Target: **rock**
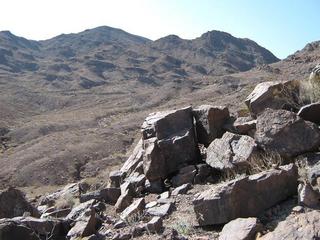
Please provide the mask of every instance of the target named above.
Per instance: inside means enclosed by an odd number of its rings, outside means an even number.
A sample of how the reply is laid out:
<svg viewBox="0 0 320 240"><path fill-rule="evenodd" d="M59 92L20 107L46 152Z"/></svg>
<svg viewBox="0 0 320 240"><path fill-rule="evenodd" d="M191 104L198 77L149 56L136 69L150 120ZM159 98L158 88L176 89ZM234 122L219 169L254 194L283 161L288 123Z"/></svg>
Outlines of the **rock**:
<svg viewBox="0 0 320 240"><path fill-rule="evenodd" d="M157 203L161 205L166 204L175 204L175 200L171 198L167 198L165 199L159 198L161 199L157 199Z"/></svg>
<svg viewBox="0 0 320 240"><path fill-rule="evenodd" d="M267 109L257 117L257 128L255 136L256 142L260 146L266 151L276 152L283 157L290 158L313 150L318 148L320 144L320 131L317 125L302 119L294 113L284 110L277 110Z"/></svg>
<svg viewBox="0 0 320 240"><path fill-rule="evenodd" d="M0 239L3 240L39 240L39 238L34 231L27 227L22 225L19 225L11 221L7 221L7 222L0 223Z"/></svg>
<svg viewBox="0 0 320 240"><path fill-rule="evenodd" d="M296 206L292 208L292 212L295 213L300 213L304 212L304 208L301 206Z"/></svg>
<svg viewBox="0 0 320 240"><path fill-rule="evenodd" d="M145 151L143 159L144 172L147 179L151 182L153 182L166 179L170 174L177 172L182 164L183 165L193 162L197 160L198 154L194 133L192 113L191 112L191 107L183 108L183 109L161 112L151 114L147 117L142 126L143 142L143 148Z"/></svg>
<svg viewBox="0 0 320 240"><path fill-rule="evenodd" d="M150 182L149 180L146 180L145 187L146 190L151 193L162 193L164 188L164 182L160 180Z"/></svg>
<svg viewBox="0 0 320 240"><path fill-rule="evenodd" d="M121 194L121 190L118 188L108 187L110 188L105 188L100 190L100 194L101 194L103 200L107 203L113 205L116 203Z"/></svg>
<svg viewBox="0 0 320 240"><path fill-rule="evenodd" d="M74 183L66 185L63 189L58 190L58 191L42 197L41 199L40 197L39 205L50 205L54 204L55 201L59 199L64 199L72 197L77 197L82 194L86 192L89 188L89 186L87 183L83 182L78 182L80 183Z"/></svg>
<svg viewBox="0 0 320 240"><path fill-rule="evenodd" d="M298 175L297 166L290 164L278 168L266 171L253 175L234 180L227 183L216 186L214 185L209 189L199 194L193 202L195 212L200 226L221 224L240 217L252 217L256 216L266 209L267 209L293 195L297 193L297 181Z"/></svg>
<svg viewBox="0 0 320 240"><path fill-rule="evenodd" d="M255 116L262 112L267 108L274 109L295 109L297 105L298 101L297 96L299 96L299 81L290 81L282 82L276 81L278 82L264 82L257 85L253 91L247 98L245 101L245 103L249 109L252 115Z"/></svg>
<svg viewBox="0 0 320 240"><path fill-rule="evenodd" d="M112 237L112 240L128 240L132 239L132 234L127 232L120 232L116 234Z"/></svg>
<svg viewBox="0 0 320 240"><path fill-rule="evenodd" d="M138 187L142 187L144 188L145 186L146 178L144 174L140 174L136 173L132 175L125 179L125 182L127 182L132 185L133 190L134 189L137 189Z"/></svg>
<svg viewBox="0 0 320 240"><path fill-rule="evenodd" d="M116 210L117 212L121 212L131 204L133 200L133 198L131 194L129 194L129 190L127 188L126 192L125 192L122 194L121 195L118 199L116 204L115 205Z"/></svg>
<svg viewBox="0 0 320 240"><path fill-rule="evenodd" d="M170 196L170 192L168 191L161 193L159 196L160 199L168 199Z"/></svg>
<svg viewBox="0 0 320 240"><path fill-rule="evenodd" d="M284 239L288 240L309 239L318 239L320 235L320 220L319 222L320 215L319 211L312 211L303 213L295 214L288 215L285 220L278 223L276 227L273 231L268 233L260 238L258 239L265 240L275 240Z"/></svg>
<svg viewBox="0 0 320 240"><path fill-rule="evenodd" d="M36 217L40 217L40 214L37 209L30 204L26 199L24 195L20 190L11 187L5 190L1 191L0 192L0 218L10 218L18 216L22 216L25 212L29 212L32 216Z"/></svg>
<svg viewBox="0 0 320 240"><path fill-rule="evenodd" d="M166 204L159 206L153 207L146 210L149 215L153 216L157 216L162 217L166 216L170 214L174 207L174 204L172 203L166 203Z"/></svg>
<svg viewBox="0 0 320 240"><path fill-rule="evenodd" d="M309 181L313 186L318 185L319 188L320 186L320 162L318 162L318 163L307 167L306 170L307 168L307 176Z"/></svg>
<svg viewBox="0 0 320 240"><path fill-rule="evenodd" d="M82 203L72 209L70 213L67 215L66 219L75 221L79 218L83 217L86 211L92 207L95 201L96 200L89 200L89 201Z"/></svg>
<svg viewBox="0 0 320 240"><path fill-rule="evenodd" d="M120 188L109 187L103 189L87 193L80 196L80 202L82 203L93 199L101 201L104 200L106 203L114 205L117 201L121 193Z"/></svg>
<svg viewBox="0 0 320 240"><path fill-rule="evenodd" d="M152 202L147 203L145 207L146 209L154 207L158 204L157 201L150 201Z"/></svg>
<svg viewBox="0 0 320 240"><path fill-rule="evenodd" d="M195 177L194 178L194 184L201 184L209 182L213 180L216 174L213 168L207 164L205 163L201 164L196 165L197 171L197 173Z"/></svg>
<svg viewBox="0 0 320 240"><path fill-rule="evenodd" d="M207 150L207 155L206 162L212 167L216 169L222 170L237 169L241 170L242 169L246 169L249 165L250 158L253 157L256 152L256 144L253 138L243 135L239 135L228 132L223 135L222 139L215 139L209 146Z"/></svg>
<svg viewBox="0 0 320 240"><path fill-rule="evenodd" d="M300 205L306 206L311 208L315 208L320 207L320 193L312 188L308 183L300 183L298 187L298 201Z"/></svg>
<svg viewBox="0 0 320 240"><path fill-rule="evenodd" d="M135 168L137 167L139 163L143 161L143 151L144 153L143 146L143 142L141 138L137 145L134 149L133 152L126 162L124 164L120 170L122 172L127 176L131 175L129 174L133 172L134 172Z"/></svg>
<svg viewBox="0 0 320 240"><path fill-rule="evenodd" d="M184 184L174 189L171 194L173 195L171 196L176 196L180 194L186 194L189 189L191 189L192 185L189 183L185 184Z"/></svg>
<svg viewBox="0 0 320 240"><path fill-rule="evenodd" d="M320 125L320 102L316 102L318 103L314 103L307 105L303 106L299 111L298 114L298 116L307 121L309 121L317 124Z"/></svg>
<svg viewBox="0 0 320 240"><path fill-rule="evenodd" d="M103 199L101 195L101 191L99 190L91 192L90 192L80 195L79 199L80 203L82 203L93 199L101 201Z"/></svg>
<svg viewBox="0 0 320 240"><path fill-rule="evenodd" d="M96 217L96 214L93 208L89 211L89 216L85 216L80 219L78 219L76 223L70 230L67 235L68 238L73 239L77 239L78 237L82 238L83 237L89 236L96 233L96 232L99 227L99 221Z"/></svg>
<svg viewBox="0 0 320 240"><path fill-rule="evenodd" d="M40 216L42 217L40 218L62 218L67 216L71 211L71 209L69 208L64 208L66 209L61 209L55 210L51 212L46 212Z"/></svg>
<svg viewBox="0 0 320 240"><path fill-rule="evenodd" d="M136 218L138 214L140 216L145 208L145 202L144 198L140 198L136 200L128 207L121 213L121 219L126 220L129 218L133 217Z"/></svg>
<svg viewBox="0 0 320 240"><path fill-rule="evenodd" d="M258 220L259 219L251 217L253 218L238 218L234 220L231 221L224 226L220 234L219 240L254 240L256 239L256 235L260 230L261 232L262 228L261 224L259 224Z"/></svg>
<svg viewBox="0 0 320 240"><path fill-rule="evenodd" d="M59 239L65 235L65 226L64 222L60 220L46 219L42 219L31 217L16 217L9 219L0 219L0 239L11 239L15 240L22 239L39 239L39 236L44 236L51 235L51 239ZM24 233L26 235L18 237L20 233Z"/></svg>
<svg viewBox="0 0 320 240"><path fill-rule="evenodd" d="M256 128L256 122L258 122L250 117L238 117L233 124L233 128L236 133L239 134L243 135L244 134L251 136L253 136Z"/></svg>
<svg viewBox="0 0 320 240"><path fill-rule="evenodd" d="M112 173L111 171L109 175L110 181L110 187L112 187L119 188L122 183L124 178L125 178L125 173L120 171L112 171Z"/></svg>
<svg viewBox="0 0 320 240"><path fill-rule="evenodd" d="M158 233L162 230L163 222L161 217L153 217L147 224L147 226L146 226L148 230L148 232L153 233Z"/></svg>
<svg viewBox="0 0 320 240"><path fill-rule="evenodd" d="M224 123L229 119L229 112L227 107L217 106L206 105L202 105L192 110L192 112L196 120L196 130L197 134L198 142L205 145L207 147L213 140L222 136L224 132L223 127Z"/></svg>
<svg viewBox="0 0 320 240"><path fill-rule="evenodd" d="M194 165L190 165L180 169L178 174L174 176L171 180L173 186L176 187L180 186L187 183L193 183L194 179L196 175L197 171L196 167Z"/></svg>
<svg viewBox="0 0 320 240"><path fill-rule="evenodd" d="M121 220L120 220L114 224L114 228L117 229L123 228L127 226L126 222L125 222Z"/></svg>

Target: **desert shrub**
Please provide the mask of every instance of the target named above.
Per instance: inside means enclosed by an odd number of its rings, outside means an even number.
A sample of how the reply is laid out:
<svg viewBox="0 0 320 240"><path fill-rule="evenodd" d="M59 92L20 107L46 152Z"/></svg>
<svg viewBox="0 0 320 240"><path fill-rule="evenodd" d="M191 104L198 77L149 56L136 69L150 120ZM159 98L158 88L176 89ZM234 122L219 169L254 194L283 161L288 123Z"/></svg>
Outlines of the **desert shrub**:
<svg viewBox="0 0 320 240"><path fill-rule="evenodd" d="M67 208L71 208L77 203L77 199L74 199L76 198L72 195L70 194L66 194L64 195L58 199L57 199L55 204L56 208L61 209Z"/></svg>
<svg viewBox="0 0 320 240"><path fill-rule="evenodd" d="M265 152L263 153L254 155L249 161L249 167L248 174L253 174L257 173L273 168L275 168L282 165L284 162L284 160L278 153L274 152Z"/></svg>
<svg viewBox="0 0 320 240"><path fill-rule="evenodd" d="M194 227L190 221L182 219L174 224L173 224L172 228L176 230L179 234L180 235L186 236L190 235L194 233Z"/></svg>

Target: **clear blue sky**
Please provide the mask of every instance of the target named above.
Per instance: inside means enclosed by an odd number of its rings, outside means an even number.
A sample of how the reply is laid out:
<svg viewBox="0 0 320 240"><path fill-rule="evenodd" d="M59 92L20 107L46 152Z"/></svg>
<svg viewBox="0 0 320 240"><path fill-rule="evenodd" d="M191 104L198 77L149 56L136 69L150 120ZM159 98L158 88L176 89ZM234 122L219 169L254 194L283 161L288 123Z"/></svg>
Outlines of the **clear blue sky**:
<svg viewBox="0 0 320 240"><path fill-rule="evenodd" d="M283 58L304 47L308 42L320 40L320 0L314 0L180 0L1 0L0 30L9 30L17 35L26 37L30 39L46 39L62 33L78 32L88 28L104 25L121 28L126 31L149 38L154 40L169 34L175 34L187 39L198 37L203 33L212 30L219 30L228 32L237 37L246 37L252 39L273 52L276 56Z"/></svg>

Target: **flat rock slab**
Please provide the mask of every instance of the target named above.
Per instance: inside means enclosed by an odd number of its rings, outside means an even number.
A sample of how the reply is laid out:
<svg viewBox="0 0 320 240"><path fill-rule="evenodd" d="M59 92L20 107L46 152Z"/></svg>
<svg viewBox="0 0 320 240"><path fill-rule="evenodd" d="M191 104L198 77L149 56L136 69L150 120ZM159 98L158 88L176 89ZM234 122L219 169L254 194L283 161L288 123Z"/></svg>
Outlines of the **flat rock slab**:
<svg viewBox="0 0 320 240"><path fill-rule="evenodd" d="M297 182L298 174L297 167L292 164L283 166L278 169L272 169L264 172L228 182L228 183L217 186L213 186L204 192L200 193L193 202L195 212L200 226L211 225L226 223L234 219L241 217L255 217L266 209L267 209L293 195L297 193Z"/></svg>
<svg viewBox="0 0 320 240"><path fill-rule="evenodd" d="M174 204L172 203L165 203L167 204L162 204L164 205L154 207L147 209L147 213L152 216L157 216L161 217L166 216L171 213L172 209L173 211Z"/></svg>

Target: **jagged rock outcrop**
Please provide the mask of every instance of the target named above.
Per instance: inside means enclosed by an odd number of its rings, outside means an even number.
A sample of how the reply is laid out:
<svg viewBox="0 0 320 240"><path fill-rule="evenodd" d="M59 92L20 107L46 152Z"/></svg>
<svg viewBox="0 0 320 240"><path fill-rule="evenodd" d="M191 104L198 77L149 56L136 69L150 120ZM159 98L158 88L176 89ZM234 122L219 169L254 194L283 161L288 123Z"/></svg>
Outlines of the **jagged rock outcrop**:
<svg viewBox="0 0 320 240"><path fill-rule="evenodd" d="M280 169L274 169L239 179L228 182L219 186L214 186L206 191L199 194L193 202L195 212L200 226L219 224L226 223L231 220L241 217L253 217L258 215L264 210L285 199L293 195L297 192L297 180L298 176L297 167L291 164L278 168Z"/></svg>
<svg viewBox="0 0 320 240"><path fill-rule="evenodd" d="M249 109L252 115L255 116L263 111L267 108L276 109L296 109L298 104L299 89L299 85L298 81L287 81L285 82L264 82L257 85L253 91L247 98L245 102Z"/></svg>
<svg viewBox="0 0 320 240"><path fill-rule="evenodd" d="M257 144L262 147L265 151L269 151L277 153L284 157L293 157L317 149L320 144L320 132L319 128L316 124L306 121L305 121L294 113L284 110L277 110L267 109L257 117L257 121L255 137Z"/></svg>
<svg viewBox="0 0 320 240"><path fill-rule="evenodd" d="M207 150L207 154L206 163L212 167L221 170L235 169L242 170L248 167L249 165L250 158L254 156L257 146L254 139L248 136L240 135L228 132L223 135L221 139L215 139L209 146Z"/></svg>
<svg viewBox="0 0 320 240"><path fill-rule="evenodd" d="M29 212L31 216L38 217L40 217L38 210L27 201L24 195L20 190L13 188L9 188L6 190L4 190L0 192L0 218L9 218L21 216L26 212Z"/></svg>
<svg viewBox="0 0 320 240"><path fill-rule="evenodd" d="M179 166L197 161L198 151L196 145L191 107L187 107L182 109L155 113L148 116L143 124L142 129L144 154L143 161L144 173L149 181L151 182L167 178L169 174L173 173L179 169Z"/></svg>
<svg viewBox="0 0 320 240"><path fill-rule="evenodd" d="M219 138L224 134L223 126L230 116L229 111L227 107L217 106L205 105L201 105L200 107L194 108L192 112L195 118L196 122L196 129L198 142L205 145L207 147L215 138Z"/></svg>

